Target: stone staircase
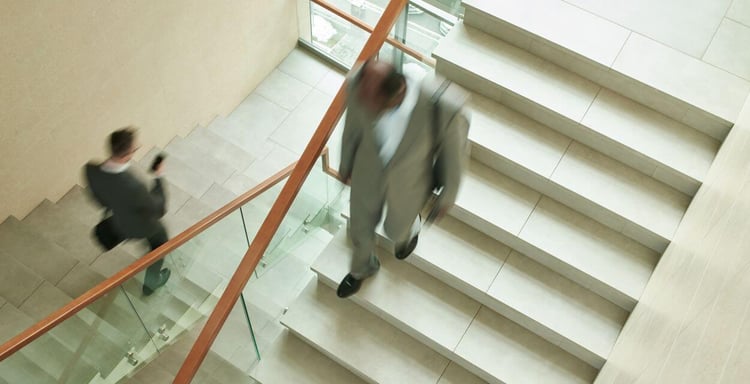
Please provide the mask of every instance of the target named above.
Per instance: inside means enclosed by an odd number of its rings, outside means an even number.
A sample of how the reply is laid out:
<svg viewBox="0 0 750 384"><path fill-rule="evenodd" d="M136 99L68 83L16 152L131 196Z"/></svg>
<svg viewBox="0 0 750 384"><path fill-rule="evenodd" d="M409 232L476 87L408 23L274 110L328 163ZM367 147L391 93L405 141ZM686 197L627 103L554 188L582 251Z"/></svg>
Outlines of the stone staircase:
<svg viewBox="0 0 750 384"><path fill-rule="evenodd" d="M127 382L134 368L127 366L125 355L134 350L142 368L157 347L161 352L207 317L247 245L241 222L237 213L237 219L219 223L202 238L187 244L168 256L165 265L173 270L172 277L166 286L149 298L141 295L142 274L93 304L0 364L0 383L74 383ZM128 265L147 252L145 244L129 242L103 254L91 236L92 227L101 219L101 212L88 197L86 189L76 186L57 202L45 201L21 221L12 216L0 225L0 340L8 340ZM233 199L258 182L242 174L256 158L223 134L227 119L219 118L206 128L198 127L186 137L177 137L162 150L153 149L135 164L135 171L148 180L145 171L155 155L162 151L168 155L166 176L168 199L168 212L164 219L169 235L175 235ZM248 230L258 229L273 199L268 197L244 207ZM249 380L240 370L230 365L220 356L211 351L210 359L221 362L222 369L233 369ZM160 339L159 327L169 339ZM144 323L154 340L145 333ZM205 382L218 383L208 376ZM134 307L141 318L135 316Z"/></svg>
<svg viewBox="0 0 750 384"><path fill-rule="evenodd" d="M438 72L472 91L471 160L455 207L444 221L423 231L416 252L403 263L392 258L392 245L380 235L382 269L350 300L337 299L334 288L347 272L351 250L344 232L338 233L312 266L317 276L280 320L289 330L258 366L252 376L263 384L288 383L592 383L606 362L621 331L689 205L701 185L750 88L748 82L559 0L464 0L465 20L451 30L435 51Z"/></svg>

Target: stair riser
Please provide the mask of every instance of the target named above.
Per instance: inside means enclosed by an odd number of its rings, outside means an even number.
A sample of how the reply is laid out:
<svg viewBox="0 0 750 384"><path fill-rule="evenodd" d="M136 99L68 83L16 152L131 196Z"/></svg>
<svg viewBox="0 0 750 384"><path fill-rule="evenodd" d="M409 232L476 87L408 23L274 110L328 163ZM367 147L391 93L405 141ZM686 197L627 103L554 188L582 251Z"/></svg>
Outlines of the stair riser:
<svg viewBox="0 0 750 384"><path fill-rule="evenodd" d="M399 319L381 310L365 300L361 299L359 295L353 295L350 299L367 310L416 340L449 359L454 361L460 357L449 348L439 344L427 336L419 332L403 322ZM325 274L317 273L318 280L331 288L335 290L338 286L339 282L334 281L328 278ZM490 374L472 365L468 365L463 367L477 376L488 376Z"/></svg>
<svg viewBox="0 0 750 384"><path fill-rule="evenodd" d="M594 131L575 121L542 106L513 92L449 62L439 59L437 63L437 69L441 74L465 87L473 90L539 122L556 131L590 147L594 148L644 174L673 187L690 196L695 194L700 185L698 181L675 170L665 166L657 161Z"/></svg>
<svg viewBox="0 0 750 384"><path fill-rule="evenodd" d="M617 71L611 70L606 66L591 60L500 19L467 6L464 21L466 25L478 28L487 33L517 46L599 84L650 107L672 118L707 134L719 140L723 140L733 124L717 116L713 116L706 112L679 99L629 77Z"/></svg>
<svg viewBox="0 0 750 384"><path fill-rule="evenodd" d="M599 295L629 312L633 310L637 300L631 297L562 261L556 257L540 249L524 240L465 210L455 205L449 214L470 226L521 253Z"/></svg>
<svg viewBox="0 0 750 384"><path fill-rule="evenodd" d="M606 360L606 358L595 354L531 318L501 302L484 292L437 268L415 254L407 258L408 262L424 272L429 274L455 289L465 294L473 299L541 337L595 368L600 369ZM472 367L464 366L468 371ZM479 376L478 372L473 372Z"/></svg>
<svg viewBox="0 0 750 384"><path fill-rule="evenodd" d="M670 241L654 233L592 201L565 188L549 179L543 177L506 158L483 147L477 143L472 143L472 157L491 168L545 195L614 230L660 253L664 251Z"/></svg>

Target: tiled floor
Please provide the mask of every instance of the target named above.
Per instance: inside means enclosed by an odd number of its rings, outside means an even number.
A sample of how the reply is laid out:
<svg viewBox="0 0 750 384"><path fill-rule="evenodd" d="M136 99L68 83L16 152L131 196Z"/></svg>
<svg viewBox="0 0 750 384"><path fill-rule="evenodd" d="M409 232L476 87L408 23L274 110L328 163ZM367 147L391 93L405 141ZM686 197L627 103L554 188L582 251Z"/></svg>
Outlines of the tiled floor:
<svg viewBox="0 0 750 384"><path fill-rule="evenodd" d="M630 1L608 0L565 0L565 1L616 23L630 30L695 57L750 81L750 57L742 47L746 47L750 38L750 0L710 0L686 2L682 0L636 0Z"/></svg>

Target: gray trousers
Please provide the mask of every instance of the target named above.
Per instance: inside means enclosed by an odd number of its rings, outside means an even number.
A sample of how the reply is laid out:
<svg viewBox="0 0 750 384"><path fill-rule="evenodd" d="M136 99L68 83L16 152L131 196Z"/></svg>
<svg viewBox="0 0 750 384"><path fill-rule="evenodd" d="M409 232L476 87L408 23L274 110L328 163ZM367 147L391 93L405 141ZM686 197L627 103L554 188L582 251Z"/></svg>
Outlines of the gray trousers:
<svg viewBox="0 0 750 384"><path fill-rule="evenodd" d="M350 272L353 277L359 279L366 278L376 273L380 265L374 251L375 247L376 228L382 217L384 208L387 203L386 217L384 223L385 232L389 239L396 245L403 244L419 232L421 224L418 215L423 202L417 201L410 202L394 198L387 199L383 197L374 199L358 196L353 189L350 204L350 235L354 248Z"/></svg>

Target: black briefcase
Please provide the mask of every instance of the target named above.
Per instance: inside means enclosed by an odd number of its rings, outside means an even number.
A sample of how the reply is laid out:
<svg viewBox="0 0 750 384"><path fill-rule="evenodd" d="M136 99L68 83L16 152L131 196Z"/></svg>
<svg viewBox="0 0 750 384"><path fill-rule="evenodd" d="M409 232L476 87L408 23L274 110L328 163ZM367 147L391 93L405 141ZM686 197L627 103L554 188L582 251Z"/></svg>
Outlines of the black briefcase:
<svg viewBox="0 0 750 384"><path fill-rule="evenodd" d="M108 216L96 225L94 229L94 235L101 247L107 251L113 249L123 241L117 233L115 232L112 220L112 216Z"/></svg>

